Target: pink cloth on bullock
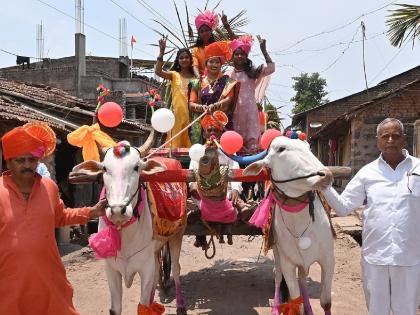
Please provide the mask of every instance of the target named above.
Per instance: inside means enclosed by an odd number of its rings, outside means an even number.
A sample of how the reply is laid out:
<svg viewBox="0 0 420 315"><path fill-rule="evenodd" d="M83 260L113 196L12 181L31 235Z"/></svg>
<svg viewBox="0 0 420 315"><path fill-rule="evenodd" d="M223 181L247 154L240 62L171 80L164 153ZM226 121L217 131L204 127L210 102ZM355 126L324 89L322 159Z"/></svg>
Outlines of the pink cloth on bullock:
<svg viewBox="0 0 420 315"><path fill-rule="evenodd" d="M272 193L270 191L269 195L262 200L254 212L252 216L249 221L249 223L259 228L265 228L268 222L270 212L271 212L272 207L274 199L274 197Z"/></svg>
<svg viewBox="0 0 420 315"><path fill-rule="evenodd" d="M286 205L277 200L272 192L270 192L267 197L262 200L252 216L249 221L249 223L259 228L265 228L268 223L269 215L273 208L273 204L275 203L285 211L291 213L297 213L301 211L309 205L309 199L307 199L303 202L299 204L291 206L290 205Z"/></svg>
<svg viewBox="0 0 420 315"><path fill-rule="evenodd" d="M204 220L209 222L232 223L236 221L237 217L237 213L230 200L226 199L219 201L214 201L207 198L202 197L200 204L201 215Z"/></svg>
<svg viewBox="0 0 420 315"><path fill-rule="evenodd" d="M121 248L121 237L120 232L114 224L105 216L101 219L105 221L106 227L96 233L91 235L89 239L89 245L94 250L96 259L103 259L111 257L116 257L118 252ZM145 192L143 187L141 187L141 201L139 204L137 209L140 216L144 205ZM134 223L137 219L136 217L132 216L130 220L121 227L124 228ZM105 189L102 189L100 196L100 200L105 197Z"/></svg>

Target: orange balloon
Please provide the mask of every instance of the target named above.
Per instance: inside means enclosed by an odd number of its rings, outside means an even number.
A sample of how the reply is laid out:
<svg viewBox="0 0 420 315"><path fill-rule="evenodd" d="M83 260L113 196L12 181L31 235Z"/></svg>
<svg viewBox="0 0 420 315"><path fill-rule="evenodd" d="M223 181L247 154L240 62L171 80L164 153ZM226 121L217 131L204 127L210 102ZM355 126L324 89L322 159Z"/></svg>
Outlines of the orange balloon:
<svg viewBox="0 0 420 315"><path fill-rule="evenodd" d="M234 131L227 131L222 134L222 135L220 139L220 144L225 152L229 154L233 154L240 150L242 148L243 144L243 140L242 136L238 133Z"/></svg>
<svg viewBox="0 0 420 315"><path fill-rule="evenodd" d="M277 137L282 135L281 131L274 129L269 129L265 131L260 140L261 146L264 150L267 150L271 143L273 139Z"/></svg>
<svg viewBox="0 0 420 315"><path fill-rule="evenodd" d="M103 126L110 127L110 128L118 126L122 121L123 117L123 113L122 109L120 105L114 102L107 102L100 106L100 107L97 114L100 122Z"/></svg>

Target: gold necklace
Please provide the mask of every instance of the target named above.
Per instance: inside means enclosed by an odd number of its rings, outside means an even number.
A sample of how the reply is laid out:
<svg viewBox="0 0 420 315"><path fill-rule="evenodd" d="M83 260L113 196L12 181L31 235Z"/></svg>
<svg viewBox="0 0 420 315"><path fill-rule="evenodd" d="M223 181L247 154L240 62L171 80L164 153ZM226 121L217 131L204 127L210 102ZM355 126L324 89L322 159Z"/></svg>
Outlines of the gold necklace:
<svg viewBox="0 0 420 315"><path fill-rule="evenodd" d="M209 93L212 94L214 93L214 90L213 89L217 82L219 78L213 79L211 82L210 79L208 77L206 78L209 88Z"/></svg>

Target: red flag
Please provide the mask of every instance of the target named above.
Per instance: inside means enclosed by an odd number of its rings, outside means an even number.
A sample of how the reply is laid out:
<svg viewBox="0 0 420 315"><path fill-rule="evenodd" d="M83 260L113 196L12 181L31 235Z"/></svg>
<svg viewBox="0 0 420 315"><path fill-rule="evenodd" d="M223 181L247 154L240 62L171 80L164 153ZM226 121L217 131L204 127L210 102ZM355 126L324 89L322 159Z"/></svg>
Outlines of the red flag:
<svg viewBox="0 0 420 315"><path fill-rule="evenodd" d="M134 36L133 34L131 37L131 46L133 46L137 41L135 37Z"/></svg>

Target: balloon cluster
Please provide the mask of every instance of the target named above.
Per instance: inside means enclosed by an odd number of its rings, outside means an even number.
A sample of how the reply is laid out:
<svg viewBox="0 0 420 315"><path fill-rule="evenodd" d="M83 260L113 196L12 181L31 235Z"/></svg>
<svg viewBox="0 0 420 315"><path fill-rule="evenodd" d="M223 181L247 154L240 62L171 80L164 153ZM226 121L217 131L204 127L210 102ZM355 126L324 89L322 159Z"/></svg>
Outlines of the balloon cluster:
<svg viewBox="0 0 420 315"><path fill-rule="evenodd" d="M149 91L141 94L141 96L143 96L148 103L152 110L153 113L154 109L154 108L157 102L161 101L161 97L158 93L157 89L150 89Z"/></svg>
<svg viewBox="0 0 420 315"><path fill-rule="evenodd" d="M303 132L299 130L296 131L288 130L285 135L287 137L291 139L299 139L303 141L307 139L306 134Z"/></svg>
<svg viewBox="0 0 420 315"><path fill-rule="evenodd" d="M96 90L98 95L97 98L97 106L96 110L98 110L102 103L103 103L105 96L109 95L110 91L110 90L106 88L103 84L99 84Z"/></svg>

